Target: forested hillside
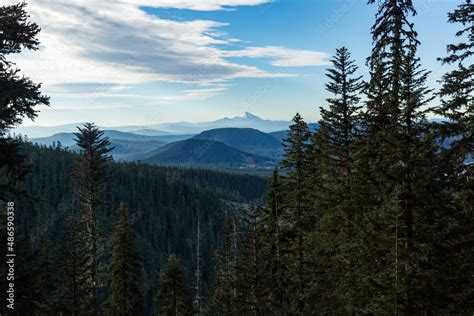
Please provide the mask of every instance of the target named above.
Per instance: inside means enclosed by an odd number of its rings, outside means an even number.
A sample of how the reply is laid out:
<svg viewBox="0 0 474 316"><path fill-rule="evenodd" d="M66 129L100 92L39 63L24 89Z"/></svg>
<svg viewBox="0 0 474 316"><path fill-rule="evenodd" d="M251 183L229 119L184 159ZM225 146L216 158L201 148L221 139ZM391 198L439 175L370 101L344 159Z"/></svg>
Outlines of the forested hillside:
<svg viewBox="0 0 474 316"><path fill-rule="evenodd" d="M268 134L255 129L245 128L219 128L221 129L216 129L205 131L193 137L195 139L206 140L210 140L224 143L226 145L244 152L250 153L254 155L276 159L281 159L282 149L281 141Z"/></svg>
<svg viewBox="0 0 474 316"><path fill-rule="evenodd" d="M199 170L168 168L132 163L113 163L110 167L110 185L106 196L101 197L106 203L99 218L103 268L110 257L110 237L117 217L114 210L121 203L127 205L136 238L134 244L143 263L143 268L136 277L140 282L140 292L145 298L145 310L150 312L154 304L156 279L171 253L178 255L185 267L186 281L192 284L195 262L197 223L200 219L202 275L204 291L208 287L212 270L213 253L218 243L218 234L225 211L234 212L235 208L229 206L229 201L238 204L259 200L263 197L267 182L264 178ZM28 280L24 287L17 289L18 300L16 305L23 315L31 315L43 304L51 304L47 310L67 310L64 287L67 283L64 269L65 256L68 251L69 217L79 211L74 208L72 184L74 175L72 169L77 155L60 148L39 147L25 144L24 149L31 164L31 173L18 188L27 192L30 197L16 200L17 236L22 238L24 245L18 246L24 263L18 265L17 276ZM39 260L47 260L51 270L43 271ZM47 285L48 291L43 288L42 278L48 278L51 283Z"/></svg>
<svg viewBox="0 0 474 316"><path fill-rule="evenodd" d="M246 168L273 168L276 161L269 157L259 156L238 150L228 146L221 142L211 140L195 139L190 139L172 143L145 154L143 161L150 164L169 165L192 167L223 168L233 169Z"/></svg>

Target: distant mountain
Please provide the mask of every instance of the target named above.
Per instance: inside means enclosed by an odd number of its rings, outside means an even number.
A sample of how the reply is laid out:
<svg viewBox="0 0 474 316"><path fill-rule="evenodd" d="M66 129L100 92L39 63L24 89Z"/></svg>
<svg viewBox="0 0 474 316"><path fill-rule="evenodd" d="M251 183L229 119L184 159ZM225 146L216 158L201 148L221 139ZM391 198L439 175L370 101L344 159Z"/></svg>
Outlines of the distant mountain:
<svg viewBox="0 0 474 316"><path fill-rule="evenodd" d="M252 128L219 128L205 131L193 137L195 139L217 141L225 144L235 149L256 155L274 158L280 158L283 150L281 142L274 137L268 134Z"/></svg>
<svg viewBox="0 0 474 316"><path fill-rule="evenodd" d="M192 134L188 134L190 135L185 134L183 135L171 135L155 136L154 138L165 143L169 143L183 140L191 138L196 135Z"/></svg>
<svg viewBox="0 0 474 316"><path fill-rule="evenodd" d="M225 117L216 121L213 122L217 124L222 123L226 124L228 123L232 124L244 122L257 122L266 121L259 117L249 112L245 112L242 114L231 118Z"/></svg>
<svg viewBox="0 0 474 316"><path fill-rule="evenodd" d="M51 136L30 139L31 142L42 145L50 146L59 142L60 142L62 146L69 147L74 145L75 143L74 138L74 134L72 133L57 133Z"/></svg>
<svg viewBox="0 0 474 316"><path fill-rule="evenodd" d="M171 135L171 133L164 131L153 129L140 129L138 130L134 130L130 131L131 133L143 135L150 136L166 136Z"/></svg>
<svg viewBox="0 0 474 316"><path fill-rule="evenodd" d="M280 141L280 143L286 138L288 134L288 130L281 130L283 131L278 131L269 133L269 135L270 135L279 141Z"/></svg>
<svg viewBox="0 0 474 316"><path fill-rule="evenodd" d="M77 128L85 124L83 123L72 123L70 124L61 125L55 126L21 126L13 130L13 133L17 135L19 134L26 135L30 138L41 138L51 136L55 134L62 133L71 133L79 131ZM126 132L146 136L161 136L170 135L171 133L155 129L149 129L143 126L123 126L111 127L99 126L99 128L103 130L116 131Z"/></svg>
<svg viewBox="0 0 474 316"><path fill-rule="evenodd" d="M276 121L263 119L249 112L246 112L241 115L230 118L226 117L215 121L198 123L184 122L170 123L166 123L149 126L148 128L161 130L177 134L196 134L211 129L231 127L242 128L253 128L264 132L268 132L286 129L289 125L291 121Z"/></svg>
<svg viewBox="0 0 474 316"><path fill-rule="evenodd" d="M155 140L153 141L159 140L159 136L151 136L136 134L128 132L125 132L117 130L105 130L104 132L104 136L109 138L110 139L116 139L132 141L148 141Z"/></svg>
<svg viewBox="0 0 474 316"><path fill-rule="evenodd" d="M13 130L13 134L20 134L28 136L30 138L40 138L49 136L60 133L68 133L77 132L77 126L81 126L85 123L73 123L69 124L54 126L21 126Z"/></svg>
<svg viewBox="0 0 474 316"><path fill-rule="evenodd" d="M168 165L175 165L193 167L230 168L266 168L274 165L275 161L269 158L254 155L229 147L223 143L214 141L197 139L194 138L169 144L148 154L148 158L143 159L142 162L153 164Z"/></svg>
<svg viewBox="0 0 474 316"><path fill-rule="evenodd" d="M144 154L165 145L167 143L160 140L160 136L146 136L112 130L104 131L104 135L110 139L111 145L114 148L111 153L115 160L129 160L133 157L140 154ZM73 133L58 133L48 137L38 138L31 139L31 142L42 145L51 146L51 145L61 143L62 146L67 147L74 151L77 150L74 139L75 137Z"/></svg>
<svg viewBox="0 0 474 316"><path fill-rule="evenodd" d="M141 141L124 140L114 139L110 139L112 148L113 146L112 154L113 158L118 161L129 161L134 160L134 157L138 154L143 154L152 151L165 145L165 143L157 140Z"/></svg>
<svg viewBox="0 0 474 316"><path fill-rule="evenodd" d="M105 130L103 135L111 139L117 139L131 141L161 141L159 136L149 136L130 133L120 131L116 130ZM67 133L57 133L51 136L46 137L34 138L31 139L32 142L44 145L51 145L60 141L62 145L67 146L71 146L75 144L74 138L75 138L74 134L71 132Z"/></svg>
<svg viewBox="0 0 474 316"><path fill-rule="evenodd" d="M226 117L215 121L198 123L186 122L164 123L151 125L139 126L119 126L109 127L99 126L104 130L114 130L150 136L163 136L168 134L181 135L197 134L207 130L219 128L231 127L242 128L250 128L257 129L264 132L272 132L287 129L291 122L289 121L276 121L263 119L249 112L245 112L244 114L230 118ZM74 123L65 125L47 127L41 126L21 126L12 131L15 133L26 135L30 138L36 138L50 136L57 133L69 132L73 132L77 131L77 126L83 125L83 123Z"/></svg>

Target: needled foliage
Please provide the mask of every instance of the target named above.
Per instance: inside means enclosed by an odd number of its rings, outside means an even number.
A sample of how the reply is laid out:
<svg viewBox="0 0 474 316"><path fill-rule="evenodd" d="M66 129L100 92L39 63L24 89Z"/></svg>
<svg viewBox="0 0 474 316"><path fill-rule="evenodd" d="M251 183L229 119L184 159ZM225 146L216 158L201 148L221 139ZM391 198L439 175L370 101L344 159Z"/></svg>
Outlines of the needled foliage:
<svg viewBox="0 0 474 316"><path fill-rule="evenodd" d="M85 234L84 238L86 245L86 255L85 281L87 300L85 310L92 314L98 313L101 307L101 300L100 296L103 294L101 290L104 286L104 282L103 278L104 270L101 258L104 250L102 246L103 235L100 228L104 215L104 209L107 204L108 194L107 187L109 180L109 163L112 159L109 153L111 151L109 139L103 136L103 132L92 123L86 123L75 135L77 144L80 149L80 152L72 173L72 184L75 195L74 206L80 210L81 218L85 228Z"/></svg>
<svg viewBox="0 0 474 316"><path fill-rule="evenodd" d="M192 314L192 306L191 299L183 268L179 259L173 253L169 258L166 266L160 276L157 286L157 315L174 316L188 315Z"/></svg>
<svg viewBox="0 0 474 316"><path fill-rule="evenodd" d="M135 237L128 214L128 210L124 204L121 204L117 210L118 218L111 239L111 244L112 252L109 265L109 277L111 281L109 297L106 302L106 313L109 315L142 315L144 311L142 298L142 294L140 288L142 271L141 260L135 248L134 241Z"/></svg>
<svg viewBox="0 0 474 316"><path fill-rule="evenodd" d="M14 67L13 63L8 60L8 55L19 53L25 50L37 50L40 43L37 38L40 29L37 24L29 22L29 16L26 11L26 2L13 5L0 7L0 153L0 200L5 200L8 194L27 194L18 189L17 182L24 179L29 169L27 158L21 149L21 140L9 136L9 130L21 124L24 118L34 119L37 115L36 105L49 105L49 98L41 93L41 84L36 84L27 77L20 75L20 71Z"/></svg>

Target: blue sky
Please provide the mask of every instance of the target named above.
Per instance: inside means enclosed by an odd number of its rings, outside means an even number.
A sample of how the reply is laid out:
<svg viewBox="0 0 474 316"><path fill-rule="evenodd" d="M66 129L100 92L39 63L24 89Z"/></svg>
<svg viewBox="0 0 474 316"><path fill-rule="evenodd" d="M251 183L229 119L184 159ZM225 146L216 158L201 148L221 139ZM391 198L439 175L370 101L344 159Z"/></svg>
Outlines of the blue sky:
<svg viewBox="0 0 474 316"><path fill-rule="evenodd" d="M42 45L39 51L14 56L14 60L24 73L43 84L44 91L51 96L51 108L43 108L35 123L28 121L24 125L56 125L74 122L93 121L101 125L151 124L178 121L208 121L227 116L234 116L247 111L267 119L290 119L297 110L310 122L319 119L319 106L325 106L325 70L328 66L328 59L337 47L348 46L360 67L360 75L366 75L365 60L371 49L370 27L373 23L376 7L367 5L365 0L121 0L114 1L76 0L29 0L29 9L33 18L43 29L40 38ZM435 59L444 55L446 43L452 43L456 26L446 24L446 14L461 1L451 0L413 0L419 15L413 19L422 44L419 51L424 67L434 72L428 81L434 88L445 69Z"/></svg>

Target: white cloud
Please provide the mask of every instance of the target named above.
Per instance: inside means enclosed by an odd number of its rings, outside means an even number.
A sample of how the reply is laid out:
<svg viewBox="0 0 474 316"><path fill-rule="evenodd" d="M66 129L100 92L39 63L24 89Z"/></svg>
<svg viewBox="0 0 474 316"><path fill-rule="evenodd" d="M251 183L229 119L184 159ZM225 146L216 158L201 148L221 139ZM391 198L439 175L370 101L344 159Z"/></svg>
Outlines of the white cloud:
<svg viewBox="0 0 474 316"><path fill-rule="evenodd" d="M329 64L329 59L330 57L328 53L315 51L291 49L279 46L266 46L264 47L250 47L242 50L230 51L225 52L225 56L230 57L266 58L270 58L272 65L280 67L293 67L316 66L325 65Z"/></svg>
<svg viewBox="0 0 474 316"><path fill-rule="evenodd" d="M31 15L31 19L40 25L42 30L39 36L41 43L40 51L26 52L11 57L25 74L36 81L43 82L47 89L63 84L79 84L90 83L122 86L153 81L162 81L188 83L199 85L212 85L235 78L260 78L293 76L289 74L269 72L256 67L229 61L227 57L266 57L272 59L271 64L275 66L286 67L323 64L325 53L300 50L294 50L281 47L253 47L237 51L228 51L218 48L219 44L234 44L238 39L226 39L218 29L224 27L224 23L206 20L183 21L169 20L147 14L140 8L144 6L199 10L226 10L241 6L254 6L272 2L272 0L103 0L29 0L27 10ZM197 92L183 91L183 98L206 98L205 91ZM208 91L207 97L224 91L224 89L213 92ZM112 90L101 93L114 93Z"/></svg>
<svg viewBox="0 0 474 316"><path fill-rule="evenodd" d="M268 75L263 71L255 68L231 63L222 58L221 52L212 45L226 43L221 38L208 36L207 32L224 24L211 21L188 21L182 22L166 20L151 16L142 11L137 5L94 1L71 1L61 0L53 2L41 0L31 0L28 9L34 19L43 29L39 36L42 45L40 50L19 55L14 59L23 70L34 79L50 84L55 83L136 83L157 80L180 82L209 82L244 76L257 77Z"/></svg>
<svg viewBox="0 0 474 316"><path fill-rule="evenodd" d="M51 94L52 97L62 97L66 96L72 99L87 100L91 102L96 102L103 98L109 99L113 98L117 98L125 102L131 99L139 99L153 101L162 101L165 103L172 103L176 101L206 100L214 96L216 96L229 88L224 86L216 85L211 88L201 89L189 89L181 90L179 95L148 95L132 93L116 93L114 89L94 90L91 92L85 92L81 91L75 92L68 91L59 92L62 90L58 90Z"/></svg>
<svg viewBox="0 0 474 316"><path fill-rule="evenodd" d="M228 89L224 86L219 86L217 87L202 89L189 89L183 90L181 95L158 97L164 101L179 101L202 100L206 100L219 94Z"/></svg>
<svg viewBox="0 0 474 316"><path fill-rule="evenodd" d="M62 104L60 103L54 105L54 108L39 108L37 109L44 110L48 110L50 109L56 111L56 110L69 111L94 110L103 109L101 110L110 109L122 109L131 108L132 106L128 104L85 104L81 102L81 103Z"/></svg>
<svg viewBox="0 0 474 316"><path fill-rule="evenodd" d="M121 0L124 2L134 4L139 2L141 6L147 6L165 8L186 9L193 10L206 11L227 10L231 10L231 7L242 6L253 6L271 3L274 0L147 0L149 1L143 0L138 1L130 0Z"/></svg>

